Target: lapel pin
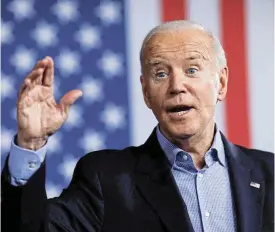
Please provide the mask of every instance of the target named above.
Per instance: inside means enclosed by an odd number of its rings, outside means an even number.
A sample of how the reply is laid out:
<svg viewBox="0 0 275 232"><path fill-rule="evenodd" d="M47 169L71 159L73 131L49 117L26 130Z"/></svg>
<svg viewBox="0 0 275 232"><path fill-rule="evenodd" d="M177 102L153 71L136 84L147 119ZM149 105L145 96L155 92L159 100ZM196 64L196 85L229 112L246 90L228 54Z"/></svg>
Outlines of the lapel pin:
<svg viewBox="0 0 275 232"><path fill-rule="evenodd" d="M260 188L260 184L255 182L251 182L250 185L251 186L259 189Z"/></svg>

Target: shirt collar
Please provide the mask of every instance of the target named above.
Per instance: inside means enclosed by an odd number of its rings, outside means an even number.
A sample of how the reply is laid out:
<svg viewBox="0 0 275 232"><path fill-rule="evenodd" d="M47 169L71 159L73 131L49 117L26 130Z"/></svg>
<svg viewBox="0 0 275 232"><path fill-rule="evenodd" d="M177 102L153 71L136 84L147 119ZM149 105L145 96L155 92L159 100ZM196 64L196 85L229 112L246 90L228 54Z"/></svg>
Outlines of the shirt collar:
<svg viewBox="0 0 275 232"><path fill-rule="evenodd" d="M156 132L158 141L161 147L168 159L172 166L174 163L175 159L178 152L183 151L183 150L178 147L174 144L169 141L162 133L159 128L159 126L157 126ZM216 123L215 128L215 133L213 142L211 147L207 152L207 153L213 149L216 150L218 159L221 164L226 167L225 155L224 148L220 132Z"/></svg>

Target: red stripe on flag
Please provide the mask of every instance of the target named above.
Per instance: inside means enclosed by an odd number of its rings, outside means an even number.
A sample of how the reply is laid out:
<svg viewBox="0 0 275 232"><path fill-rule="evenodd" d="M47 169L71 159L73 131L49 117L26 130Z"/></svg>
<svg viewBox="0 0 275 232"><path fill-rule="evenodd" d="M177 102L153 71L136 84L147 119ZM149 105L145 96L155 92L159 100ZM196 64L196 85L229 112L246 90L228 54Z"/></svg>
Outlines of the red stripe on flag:
<svg viewBox="0 0 275 232"><path fill-rule="evenodd" d="M164 22L168 21L185 19L186 17L186 0L162 0L162 21Z"/></svg>
<svg viewBox="0 0 275 232"><path fill-rule="evenodd" d="M227 55L229 71L228 92L225 104L226 112L227 136L232 142L246 146L250 146L250 126L249 109L248 88L247 65L246 33L245 8L245 0L221 0L222 30L223 45Z"/></svg>

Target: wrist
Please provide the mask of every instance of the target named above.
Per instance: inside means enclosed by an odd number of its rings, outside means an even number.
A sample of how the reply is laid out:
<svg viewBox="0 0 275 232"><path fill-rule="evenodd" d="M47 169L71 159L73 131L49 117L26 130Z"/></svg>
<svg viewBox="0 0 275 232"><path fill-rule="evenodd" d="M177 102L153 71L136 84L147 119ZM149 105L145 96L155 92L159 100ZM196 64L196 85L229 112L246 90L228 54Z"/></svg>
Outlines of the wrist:
<svg viewBox="0 0 275 232"><path fill-rule="evenodd" d="M38 150L46 144L47 140L47 138L33 138L27 139L23 137L18 133L16 137L15 136L15 141L16 145L17 145L22 148L30 150L34 150L34 151Z"/></svg>

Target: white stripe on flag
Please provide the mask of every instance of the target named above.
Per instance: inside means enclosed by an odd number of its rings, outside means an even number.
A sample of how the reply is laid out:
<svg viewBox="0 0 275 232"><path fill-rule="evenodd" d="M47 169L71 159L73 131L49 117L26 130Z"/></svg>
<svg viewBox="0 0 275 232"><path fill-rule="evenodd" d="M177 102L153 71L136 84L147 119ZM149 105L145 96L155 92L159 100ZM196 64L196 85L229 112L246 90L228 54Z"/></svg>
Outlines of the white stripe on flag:
<svg viewBox="0 0 275 232"><path fill-rule="evenodd" d="M246 18L247 23L248 63L249 88L250 98L250 104L251 132L251 145L255 148L274 152L274 50L273 37L274 33L273 8L273 1L269 0L261 1L263 0L246 0L247 17Z"/></svg>
<svg viewBox="0 0 275 232"><path fill-rule="evenodd" d="M139 145L145 142L145 141L151 133L157 122L152 112L145 105L142 94L140 80L140 73L139 53L142 41L148 32L152 28L160 23L160 1L156 0L131 0L125 1L126 7L126 22L128 23L126 31L127 40L128 62L129 104L130 109L131 145Z"/></svg>

